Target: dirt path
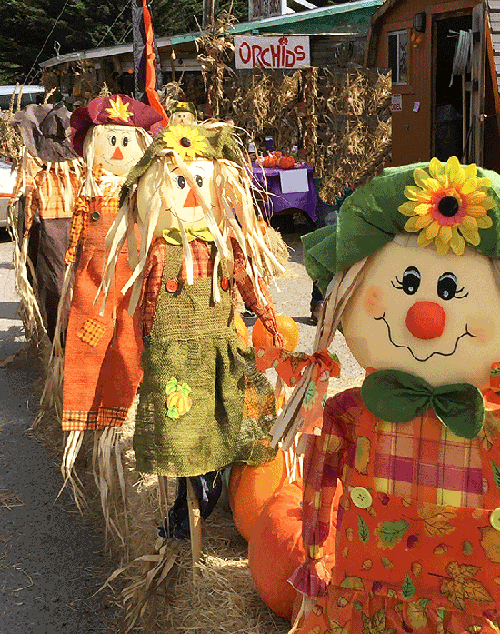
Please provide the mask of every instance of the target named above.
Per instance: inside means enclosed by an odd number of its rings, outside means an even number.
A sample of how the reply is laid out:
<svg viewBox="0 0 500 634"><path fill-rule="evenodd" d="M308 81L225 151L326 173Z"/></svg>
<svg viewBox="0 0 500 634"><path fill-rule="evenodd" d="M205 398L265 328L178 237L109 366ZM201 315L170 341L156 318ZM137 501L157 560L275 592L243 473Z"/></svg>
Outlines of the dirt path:
<svg viewBox="0 0 500 634"><path fill-rule="evenodd" d="M104 547L96 533L84 523L64 494L57 499L62 482L55 459L25 431L32 423L35 404L31 386L36 374L32 358L20 359L0 370L0 634L104 634L113 614L101 604L101 595L93 597L102 578ZM14 273L11 261L12 244L4 239L0 244L0 360L16 352L23 345L22 324L16 316L17 300L14 290Z"/></svg>

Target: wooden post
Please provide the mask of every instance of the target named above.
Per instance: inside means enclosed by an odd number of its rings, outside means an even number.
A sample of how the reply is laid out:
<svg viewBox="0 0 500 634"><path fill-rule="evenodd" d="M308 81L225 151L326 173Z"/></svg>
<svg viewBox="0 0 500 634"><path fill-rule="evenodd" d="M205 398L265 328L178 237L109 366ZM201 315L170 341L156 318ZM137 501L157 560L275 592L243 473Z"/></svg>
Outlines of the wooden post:
<svg viewBox="0 0 500 634"><path fill-rule="evenodd" d="M201 517L198 501L189 478L186 478L187 488L187 497L192 553L193 577L193 581L195 582L199 572L197 565L201 557L202 547L202 540Z"/></svg>
<svg viewBox="0 0 500 634"><path fill-rule="evenodd" d="M214 23L214 6L215 0L203 0L203 11L202 28L205 29Z"/></svg>

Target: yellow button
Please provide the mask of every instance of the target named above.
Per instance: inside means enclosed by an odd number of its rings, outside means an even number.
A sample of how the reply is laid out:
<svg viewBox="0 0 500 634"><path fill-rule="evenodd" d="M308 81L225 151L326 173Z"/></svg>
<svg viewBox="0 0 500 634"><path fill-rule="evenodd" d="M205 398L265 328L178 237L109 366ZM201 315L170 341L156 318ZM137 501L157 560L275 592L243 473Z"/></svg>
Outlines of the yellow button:
<svg viewBox="0 0 500 634"><path fill-rule="evenodd" d="M369 508L372 504L372 497L370 493L366 488L362 487L354 487L351 491L351 498L353 502L356 507L364 509Z"/></svg>
<svg viewBox="0 0 500 634"><path fill-rule="evenodd" d="M495 508L491 513L489 518L490 522L490 523L495 530L500 531L500 508Z"/></svg>

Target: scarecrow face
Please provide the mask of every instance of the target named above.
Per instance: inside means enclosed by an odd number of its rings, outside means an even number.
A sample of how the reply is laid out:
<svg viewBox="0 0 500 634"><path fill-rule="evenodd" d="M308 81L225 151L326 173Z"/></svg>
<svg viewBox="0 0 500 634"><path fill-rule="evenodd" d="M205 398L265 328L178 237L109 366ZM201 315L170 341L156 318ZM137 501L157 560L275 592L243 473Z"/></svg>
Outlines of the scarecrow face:
<svg viewBox="0 0 500 634"><path fill-rule="evenodd" d="M461 257L451 254L444 256L438 254L433 247L417 248L415 238L408 238L409 245L404 246L393 241L372 256L365 268L364 279L349 302L342 316L343 331L349 347L360 364L364 367L399 369L419 376L435 386L457 382L469 382L480 388L487 385L491 363L500 359L500 323L497 317L500 310L500 292L495 280L491 262L469 247Z"/></svg>
<svg viewBox="0 0 500 634"><path fill-rule="evenodd" d="M142 156L144 152L139 143L135 128L131 126L107 125L97 126L94 138L94 162L101 164L104 169L116 175L121 176L126 175Z"/></svg>
<svg viewBox="0 0 500 634"><path fill-rule="evenodd" d="M197 122L195 116L190 112L174 112L170 118L169 125L176 125L183 124L196 125Z"/></svg>
<svg viewBox="0 0 500 634"><path fill-rule="evenodd" d="M206 227L205 215L199 201L202 197L213 210L217 219L218 215L215 208L216 198L213 179L214 165L212 161L203 159L185 163L196 184L196 188L189 185L183 172L175 163L167 163L166 168L169 172L161 186L162 207L155 232L156 236L162 236L164 229L179 228L181 223L186 227ZM137 193L137 207L139 215L143 221L151 208L151 202L157 191L157 167L154 163L139 181Z"/></svg>

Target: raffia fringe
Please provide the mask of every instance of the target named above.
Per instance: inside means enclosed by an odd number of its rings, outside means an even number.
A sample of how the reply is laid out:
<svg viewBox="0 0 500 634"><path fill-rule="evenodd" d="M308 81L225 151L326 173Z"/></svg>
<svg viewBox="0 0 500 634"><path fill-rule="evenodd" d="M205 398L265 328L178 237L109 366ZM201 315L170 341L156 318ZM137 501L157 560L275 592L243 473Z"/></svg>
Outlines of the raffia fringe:
<svg viewBox="0 0 500 634"><path fill-rule="evenodd" d="M94 480L100 496L102 510L105 521L106 537L110 532L117 537L123 549L127 552L129 540L129 529L128 524L125 480L119 442L121 435L120 429L113 427L108 427L101 431L94 432L94 441L92 461ZM119 518L124 519L122 527ZM120 500L120 507L117 501Z"/></svg>
<svg viewBox="0 0 500 634"><path fill-rule="evenodd" d="M67 485L69 485L76 505L81 512L86 505L86 501L83 491L83 485L81 481L78 477L75 470L75 463L83 442L84 436L84 431L72 431L67 434L62 461L61 470L63 477L63 485L58 495L59 496Z"/></svg>
<svg viewBox="0 0 500 634"><path fill-rule="evenodd" d="M302 624L302 618L306 618L309 613L315 605L315 598L313 598L303 595L302 599L301 606L297 614L292 627L287 634L294 634L298 631Z"/></svg>
<svg viewBox="0 0 500 634"><path fill-rule="evenodd" d="M32 275L33 283L36 288L36 277L33 265L27 254L28 242L27 236L20 240L17 230L16 220L14 214L15 204L10 204L8 210L8 216L9 230L11 234L14 246L13 256L15 275L15 288L20 297L20 311L25 331L26 338L30 340L33 339L40 341L46 332L43 320L33 288L28 279L28 267Z"/></svg>
<svg viewBox="0 0 500 634"><path fill-rule="evenodd" d="M109 587L112 581L138 563L145 563L149 568L145 573L136 578L122 590L121 597L125 606L125 634L129 633L139 621L144 628L144 619L150 598L155 595L157 591L164 582L173 567L180 548L179 543L171 540L158 540L161 544L156 553L139 557L114 571L106 581L103 587Z"/></svg>

